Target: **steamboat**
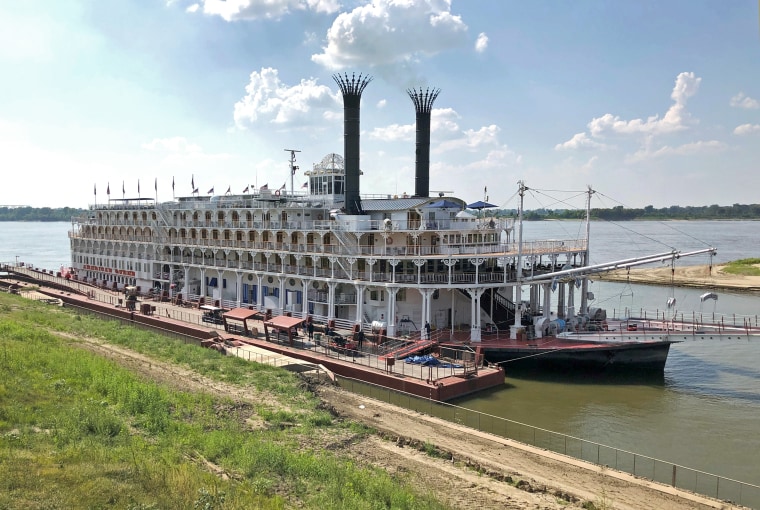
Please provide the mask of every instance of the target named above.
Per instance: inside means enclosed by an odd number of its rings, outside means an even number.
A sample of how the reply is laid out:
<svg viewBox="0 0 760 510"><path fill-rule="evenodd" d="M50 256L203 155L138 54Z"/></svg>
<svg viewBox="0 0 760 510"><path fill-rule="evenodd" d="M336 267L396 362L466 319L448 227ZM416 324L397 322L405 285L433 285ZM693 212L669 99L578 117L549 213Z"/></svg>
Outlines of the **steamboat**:
<svg viewBox="0 0 760 510"><path fill-rule="evenodd" d="M595 266L589 265L588 226L586 238L522 242L522 205L517 218L483 216L487 203L468 204L463 199L443 193L430 196L430 114L440 89L407 90L416 111L416 158L413 196L360 194L360 99L371 77L334 75L344 99L344 154L329 154L305 173L306 189L294 190L297 150L289 150L290 189L262 187L238 194L200 196L197 192L165 202L144 198L110 199L73 220L70 236L72 272L78 280L119 289L131 288L156 293L168 300L227 308L244 308L332 323L339 328L381 332L384 337L447 344L465 343L479 348L487 360L494 363L518 360L558 364L568 367L664 369L670 345L675 341L669 334L635 334L621 323L608 322L604 310L590 308L587 277L593 273L684 256L676 251ZM619 327L621 333L613 339L607 338ZM520 198L527 188L519 182Z"/></svg>

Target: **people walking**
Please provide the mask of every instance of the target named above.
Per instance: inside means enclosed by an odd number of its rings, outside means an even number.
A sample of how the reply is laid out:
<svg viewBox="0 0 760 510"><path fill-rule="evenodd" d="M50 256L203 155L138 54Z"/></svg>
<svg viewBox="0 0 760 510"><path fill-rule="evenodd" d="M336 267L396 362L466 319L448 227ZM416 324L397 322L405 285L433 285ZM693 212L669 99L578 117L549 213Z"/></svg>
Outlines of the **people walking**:
<svg viewBox="0 0 760 510"><path fill-rule="evenodd" d="M314 329L314 325L313 322L309 321L307 324L307 328L308 336L309 340L313 340Z"/></svg>

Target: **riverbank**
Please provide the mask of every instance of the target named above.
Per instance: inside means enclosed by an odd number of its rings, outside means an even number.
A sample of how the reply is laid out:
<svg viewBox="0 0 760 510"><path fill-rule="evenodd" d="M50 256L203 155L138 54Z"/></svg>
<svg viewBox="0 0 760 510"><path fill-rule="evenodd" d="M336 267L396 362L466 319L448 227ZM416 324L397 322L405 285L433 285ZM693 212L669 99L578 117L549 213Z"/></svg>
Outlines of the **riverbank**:
<svg viewBox="0 0 760 510"><path fill-rule="evenodd" d="M648 508L686 509L701 508L733 508L731 505L626 474L495 436L339 389L311 380L308 385L322 399L322 408L331 410L339 420L345 420L346 430L352 430L351 423L361 423L372 428L375 434L338 438L324 437L324 447L333 450L338 443L341 451L359 464L376 466L403 479L415 480L453 508L529 508L558 509L571 507L631 509ZM187 391L210 393L221 398L229 398L244 407L256 406L262 398L249 388L210 379L184 365L169 362L85 335L75 335L71 344L95 352L148 379Z"/></svg>
<svg viewBox="0 0 760 510"><path fill-rule="evenodd" d="M625 282L637 284L701 288L708 290L726 290L744 292L755 292L760 293L760 276L750 276L730 274L725 272L725 265L710 266L706 265L696 265L694 266L677 266L673 272L670 267L634 268L627 270L620 270L594 276L593 280L617 282Z"/></svg>

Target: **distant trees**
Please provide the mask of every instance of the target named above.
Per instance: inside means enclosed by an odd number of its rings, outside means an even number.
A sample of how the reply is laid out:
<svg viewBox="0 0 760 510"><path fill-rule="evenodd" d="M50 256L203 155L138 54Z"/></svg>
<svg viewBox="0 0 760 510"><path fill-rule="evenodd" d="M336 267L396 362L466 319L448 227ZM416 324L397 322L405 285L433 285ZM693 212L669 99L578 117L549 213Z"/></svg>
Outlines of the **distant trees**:
<svg viewBox="0 0 760 510"><path fill-rule="evenodd" d="M28 221L43 222L70 221L72 217L82 214L86 210L67 207L61 208L53 208L45 207L41 208L27 207L0 207L0 221Z"/></svg>
<svg viewBox="0 0 760 510"><path fill-rule="evenodd" d="M664 220L668 219L687 220L739 220L743 219L752 220L760 220L760 204L734 204L730 206L721 206L715 204L707 206L688 206L684 207L676 205L657 209L650 205L640 208L626 208L619 206L608 209L594 208L590 210L592 219L615 221L640 220ZM585 211L580 209L568 210L556 210L541 209L524 212L524 220L573 219L585 219ZM494 210L495 216L516 216L517 210Z"/></svg>
<svg viewBox="0 0 760 510"><path fill-rule="evenodd" d="M721 206L714 204L707 206L672 206L656 209L651 205L640 208L626 208L619 206L609 209L595 208L590 211L592 219L612 221L643 220L664 220L668 219L687 220L760 220L760 204L735 204L728 206ZM83 214L87 210L67 207L62 208L0 207L0 221L70 221L72 217ZM538 209L524 212L524 219L528 221L557 219L585 219L585 210L580 209L566 210ZM517 211L513 209L492 209L486 214L502 217L507 216L516 217Z"/></svg>

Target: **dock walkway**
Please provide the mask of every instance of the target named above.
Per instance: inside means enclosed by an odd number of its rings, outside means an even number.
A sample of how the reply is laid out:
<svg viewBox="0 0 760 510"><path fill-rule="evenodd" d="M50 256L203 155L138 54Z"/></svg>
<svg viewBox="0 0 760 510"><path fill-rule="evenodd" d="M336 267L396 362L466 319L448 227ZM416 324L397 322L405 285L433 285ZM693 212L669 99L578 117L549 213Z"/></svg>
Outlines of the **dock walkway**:
<svg viewBox="0 0 760 510"><path fill-rule="evenodd" d="M354 350L341 349L323 342L308 339L300 330L292 345L286 338L278 339L276 335L270 335L270 342L264 338L263 321L256 319L248 321L258 331L254 337L227 333L221 325L202 322L202 311L166 301L142 301L150 306L137 306L136 312L123 308L123 294L117 291L92 286L24 268L12 268L21 270L24 280L19 280L19 286L28 285L29 278L39 287L38 292L50 298L60 299L67 306L76 306L116 318L194 337L207 344L209 340L223 343L227 353L252 361L285 367L299 372L321 370L331 376L336 375L354 379L435 400L445 401L504 384L504 370L498 367L479 367L476 374L467 373L455 364L447 363L439 366L404 363L403 358L437 346L434 341L420 341L390 353L383 353L381 347L367 338L361 348Z"/></svg>

